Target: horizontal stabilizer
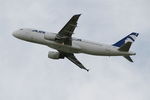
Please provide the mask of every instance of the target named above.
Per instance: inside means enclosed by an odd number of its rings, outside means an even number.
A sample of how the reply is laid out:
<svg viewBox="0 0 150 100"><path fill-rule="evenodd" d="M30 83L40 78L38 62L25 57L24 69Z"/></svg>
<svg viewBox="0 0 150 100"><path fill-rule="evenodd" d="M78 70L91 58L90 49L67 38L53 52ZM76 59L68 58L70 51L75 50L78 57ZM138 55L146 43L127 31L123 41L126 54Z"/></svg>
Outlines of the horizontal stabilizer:
<svg viewBox="0 0 150 100"><path fill-rule="evenodd" d="M132 43L130 42L128 42L123 45L117 50L122 51L128 52L130 48Z"/></svg>
<svg viewBox="0 0 150 100"><path fill-rule="evenodd" d="M130 56L122 56L128 60L128 61L133 62L133 61Z"/></svg>

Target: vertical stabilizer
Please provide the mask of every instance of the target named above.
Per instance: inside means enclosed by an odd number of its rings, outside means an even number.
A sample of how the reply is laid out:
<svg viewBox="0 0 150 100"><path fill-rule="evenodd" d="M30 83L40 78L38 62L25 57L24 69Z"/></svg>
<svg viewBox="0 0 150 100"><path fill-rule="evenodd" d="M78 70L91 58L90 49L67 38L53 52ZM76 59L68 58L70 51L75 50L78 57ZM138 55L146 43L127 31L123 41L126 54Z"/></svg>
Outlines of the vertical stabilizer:
<svg viewBox="0 0 150 100"><path fill-rule="evenodd" d="M129 42L133 43L137 37L138 37L139 33L133 32L132 33L122 39L114 44L113 45L113 46L120 47L126 43Z"/></svg>

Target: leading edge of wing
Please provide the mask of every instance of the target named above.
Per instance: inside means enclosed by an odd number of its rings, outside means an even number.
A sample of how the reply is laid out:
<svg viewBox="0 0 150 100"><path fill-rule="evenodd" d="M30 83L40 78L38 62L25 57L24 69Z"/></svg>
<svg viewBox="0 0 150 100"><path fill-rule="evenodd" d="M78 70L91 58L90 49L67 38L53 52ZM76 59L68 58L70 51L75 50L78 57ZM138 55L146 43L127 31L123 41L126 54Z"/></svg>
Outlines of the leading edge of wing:
<svg viewBox="0 0 150 100"><path fill-rule="evenodd" d="M73 16L72 17L65 25L58 33L59 36L66 36L71 37L71 36L73 33L77 25L77 22L79 18L81 15L82 14L77 14Z"/></svg>
<svg viewBox="0 0 150 100"><path fill-rule="evenodd" d="M66 57L67 58L72 62L82 69L87 70L85 71L89 71L90 70L86 68L81 64L83 63L80 63L78 59L73 55L75 54L67 54Z"/></svg>
<svg viewBox="0 0 150 100"><path fill-rule="evenodd" d="M58 33L56 37L57 42L63 43L68 45L72 45L72 39L71 41L72 35L73 34L75 29L77 25L77 22L81 14L77 14L73 16L66 24Z"/></svg>

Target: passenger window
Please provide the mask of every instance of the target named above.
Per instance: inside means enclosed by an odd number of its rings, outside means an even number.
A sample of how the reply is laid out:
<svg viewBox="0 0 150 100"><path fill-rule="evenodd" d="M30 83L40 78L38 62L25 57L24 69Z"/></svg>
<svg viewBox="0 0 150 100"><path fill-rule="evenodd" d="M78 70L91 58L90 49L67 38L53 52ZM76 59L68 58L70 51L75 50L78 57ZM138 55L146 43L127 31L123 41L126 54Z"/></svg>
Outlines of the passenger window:
<svg viewBox="0 0 150 100"><path fill-rule="evenodd" d="M77 41L83 41L81 39L77 39Z"/></svg>
<svg viewBox="0 0 150 100"><path fill-rule="evenodd" d="M36 30L32 30L32 32L39 32Z"/></svg>
<svg viewBox="0 0 150 100"><path fill-rule="evenodd" d="M46 33L43 31L39 31L39 33Z"/></svg>

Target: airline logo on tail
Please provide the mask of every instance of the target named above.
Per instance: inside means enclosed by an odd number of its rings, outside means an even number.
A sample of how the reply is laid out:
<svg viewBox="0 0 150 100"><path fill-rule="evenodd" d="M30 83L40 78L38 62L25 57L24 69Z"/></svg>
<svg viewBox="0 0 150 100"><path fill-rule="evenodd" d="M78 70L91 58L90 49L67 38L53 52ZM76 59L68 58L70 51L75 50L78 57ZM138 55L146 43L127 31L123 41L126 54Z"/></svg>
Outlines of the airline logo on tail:
<svg viewBox="0 0 150 100"><path fill-rule="evenodd" d="M139 33L133 32L127 36L114 44L113 45L113 46L120 47L128 42L129 42L133 43L137 37L138 37Z"/></svg>

